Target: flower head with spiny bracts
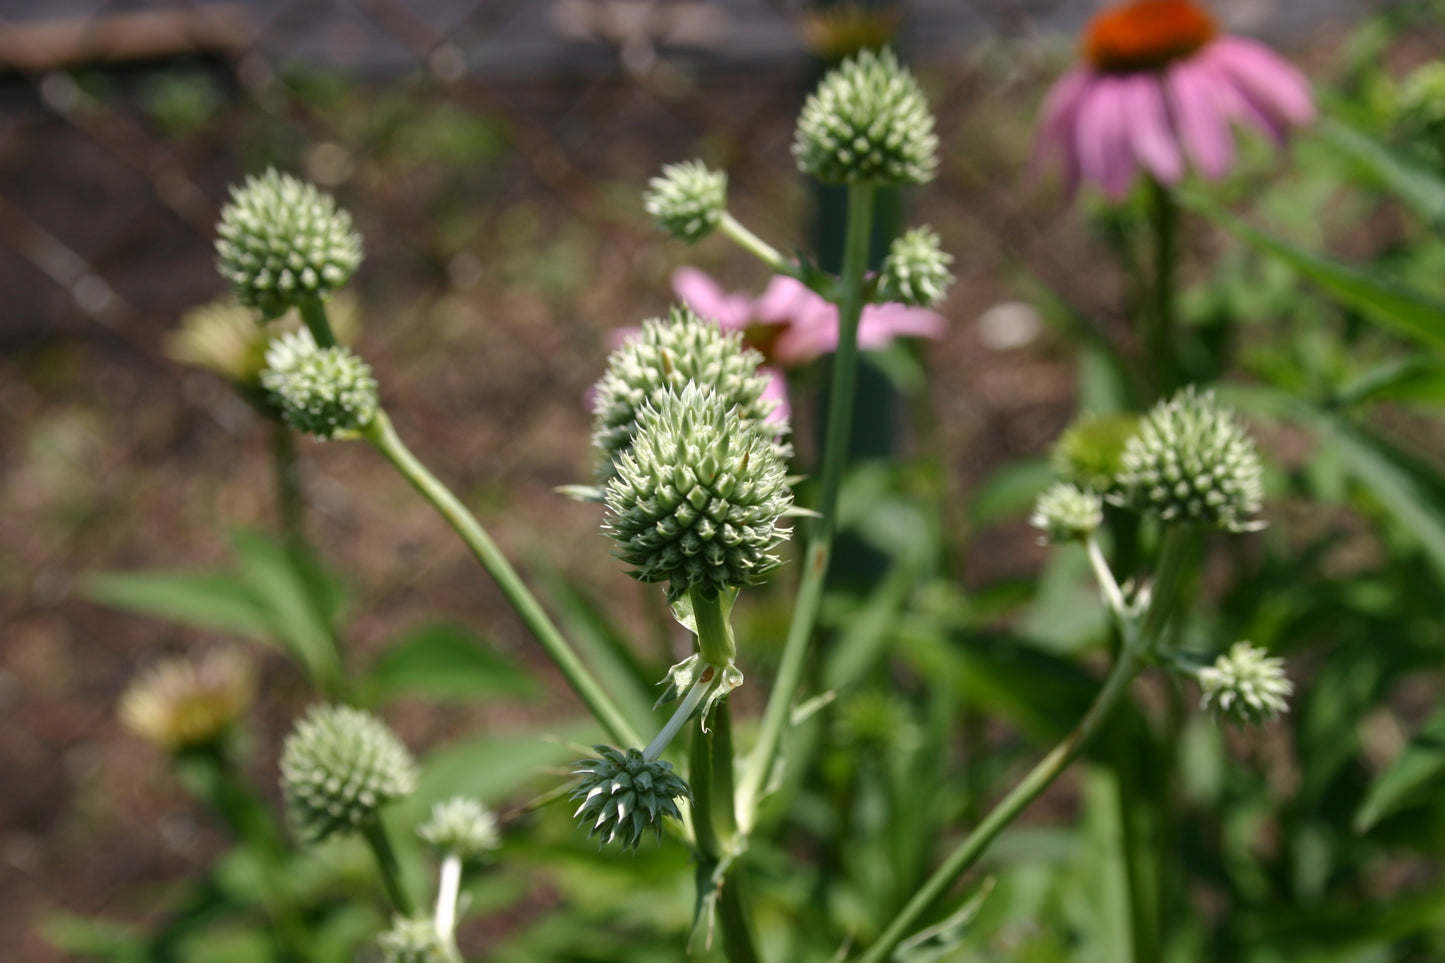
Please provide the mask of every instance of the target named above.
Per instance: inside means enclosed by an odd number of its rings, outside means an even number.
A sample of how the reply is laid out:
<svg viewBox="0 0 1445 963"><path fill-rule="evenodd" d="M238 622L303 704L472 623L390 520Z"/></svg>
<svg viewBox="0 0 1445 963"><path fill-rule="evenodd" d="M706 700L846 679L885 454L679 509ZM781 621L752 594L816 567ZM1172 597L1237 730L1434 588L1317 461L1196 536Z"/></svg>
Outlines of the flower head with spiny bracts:
<svg viewBox="0 0 1445 963"><path fill-rule="evenodd" d="M257 688L254 663L235 649L215 649L198 659L176 658L160 662L136 678L126 690L120 702L119 715L124 726L159 747L175 752L213 746L221 740L251 704Z"/></svg>
<svg viewBox="0 0 1445 963"><path fill-rule="evenodd" d="M1211 392L1199 393L1191 385L1153 408L1142 421L1138 432L1124 445L1117 501L1169 523L1209 526L1237 532L1263 527L1255 518L1263 501L1263 468L1255 444L1230 410L1220 407Z"/></svg>
<svg viewBox="0 0 1445 963"><path fill-rule="evenodd" d="M695 586L708 595L757 583L779 561L770 552L787 534L777 523L793 503L784 467L765 428L743 418L738 408L706 386L690 383L678 394L666 393L654 407L646 404L639 413L637 436L617 464L617 475L606 485L607 529L618 543L617 557L635 567L632 574L642 582L667 582L668 601L675 601Z"/></svg>
<svg viewBox="0 0 1445 963"><path fill-rule="evenodd" d="M352 832L374 818L382 806L412 793L418 773L410 753L385 724L371 714L348 706L315 706L286 739L281 762L282 790L295 823L308 841L317 842L337 833Z"/></svg>
<svg viewBox="0 0 1445 963"><path fill-rule="evenodd" d="M309 330L302 329L274 339L266 351L266 368L261 374L261 383L268 393L268 400L278 408L288 425L298 431L323 439L331 439L357 431L370 424L379 410L377 384L367 364L345 346L319 348Z"/></svg>
<svg viewBox="0 0 1445 963"><path fill-rule="evenodd" d="M1208 179L1222 178L1234 164L1235 147L1230 124L1251 126L1281 144L1291 130L1313 121L1315 108L1307 80L1292 66L1258 41L1220 34L1212 17L1195 0L1127 0L1107 7L1090 22L1083 44L1085 64L1066 73L1056 82L1045 100L1035 154L1059 156L1071 192L1081 181L1100 187L1111 200L1124 199L1141 169L1161 184L1174 185L1183 178L1187 162Z"/></svg>
<svg viewBox="0 0 1445 963"><path fill-rule="evenodd" d="M685 307L673 308L666 318L645 320L641 330L610 354L607 370L595 389L592 442L598 454L598 475L603 482L616 475L618 458L632 445L641 411L648 405L657 407L665 396L682 391L690 382L709 387L724 404L737 410L741 422L758 427L768 421L767 433L771 436L786 431L786 423L776 421L777 400L769 394L769 378L758 370L762 355L743 346L742 333L725 331ZM776 448L782 458L791 454L786 445L779 443Z"/></svg>
<svg viewBox="0 0 1445 963"><path fill-rule="evenodd" d="M444 855L454 855L464 860L474 860L496 849L500 841L496 816L476 799L463 796L457 796L435 805L428 819L417 831L418 835L435 850Z"/></svg>
<svg viewBox="0 0 1445 963"><path fill-rule="evenodd" d="M1053 543L1087 540L1103 523L1103 500L1099 495L1069 483L1058 483L1045 491L1038 499L1029 523L1043 532L1045 540Z"/></svg>
<svg viewBox="0 0 1445 963"><path fill-rule="evenodd" d="M391 928L378 936L375 940L384 963L458 963L457 959L439 933L435 921L426 917L396 919Z"/></svg>
<svg viewBox="0 0 1445 963"><path fill-rule="evenodd" d="M929 308L937 306L944 298L954 279L949 267L953 260L952 256L941 250L938 234L926 226L910 230L894 240L883 262L878 281L879 299L915 307Z"/></svg>
<svg viewBox="0 0 1445 963"><path fill-rule="evenodd" d="M715 230L726 211L727 195L727 175L723 172L710 170L699 160L664 166L661 176L652 178L644 198L644 207L663 231L688 243L695 243Z"/></svg>
<svg viewBox="0 0 1445 963"><path fill-rule="evenodd" d="M1259 724L1273 719L1288 710L1288 698L1293 692L1293 685L1286 676L1282 659L1268 656L1265 650L1254 646L1245 640L1234 644L1228 653L1220 655L1213 664L1198 670L1197 677L1202 693L1201 706L1221 718L1225 718L1240 725Z"/></svg>
<svg viewBox="0 0 1445 963"><path fill-rule="evenodd" d="M249 177L241 188L233 188L231 202L223 209L216 244L219 271L232 285L239 303L259 310L268 320L309 299L323 300L351 277L362 260L361 237L353 230L349 213L338 208L331 197L289 175L270 169L260 176Z"/></svg>
<svg viewBox="0 0 1445 963"><path fill-rule="evenodd" d="M600 758L578 761L574 773L583 777L569 797L580 803L574 815L580 826L586 826L590 836L599 836L603 845L618 841L626 848L636 849L644 832L650 828L660 837L663 818L681 819L675 799L691 797L689 787L668 762L647 758L642 751L634 748L623 750L605 746L596 746Z"/></svg>
<svg viewBox="0 0 1445 963"><path fill-rule="evenodd" d="M934 119L916 79L889 49L879 52L863 51L830 72L806 101L796 128L793 153L800 170L824 182L894 186L925 183L933 179L937 165L938 140L934 130Z"/></svg>

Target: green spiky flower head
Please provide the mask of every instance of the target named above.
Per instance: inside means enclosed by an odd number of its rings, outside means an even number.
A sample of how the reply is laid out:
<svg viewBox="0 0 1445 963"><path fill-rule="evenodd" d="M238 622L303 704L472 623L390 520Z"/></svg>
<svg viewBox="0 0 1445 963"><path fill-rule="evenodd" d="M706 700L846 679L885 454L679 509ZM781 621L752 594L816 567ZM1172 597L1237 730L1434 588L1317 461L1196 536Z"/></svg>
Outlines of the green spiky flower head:
<svg viewBox="0 0 1445 963"><path fill-rule="evenodd" d="M1191 385L1153 408L1142 421L1138 432L1125 444L1118 481L1121 502L1169 523L1209 526L1237 532L1256 529L1263 524L1253 520L1263 501L1262 464L1253 441L1231 411L1219 406L1211 392L1199 393Z"/></svg>
<svg viewBox="0 0 1445 963"><path fill-rule="evenodd" d="M383 722L367 712L344 706L317 706L298 724L285 742L281 764L281 785L290 811L304 838L315 843L335 833L349 833L375 817L381 806L411 794L416 781L416 767L407 749Z"/></svg>
<svg viewBox="0 0 1445 963"><path fill-rule="evenodd" d="M608 531L620 543L616 555L635 568L631 574L643 582L667 582L669 601L674 602L695 585L709 598L724 590L754 584L778 562L770 552L786 535L777 522L793 502L783 465L764 430L746 420L710 388L693 383L678 394L665 394L655 408L647 404L639 414L639 430L630 449L620 457L617 476L607 484Z"/></svg>
<svg viewBox="0 0 1445 963"><path fill-rule="evenodd" d="M428 820L417 831L419 836L435 850L445 855L455 855L465 860L474 860L496 849L500 841L497 820L494 814L477 800L469 797L457 796L435 805Z"/></svg>
<svg viewBox="0 0 1445 963"><path fill-rule="evenodd" d="M642 751L634 748L625 751L605 746L596 746L600 758L579 761L574 772L583 778L569 798L580 803L574 815L591 836L599 836L604 845L617 841L626 848L636 849L644 831L650 828L660 837L663 818L681 819L675 799L691 796L687 784L666 761L647 759Z"/></svg>
<svg viewBox="0 0 1445 963"><path fill-rule="evenodd" d="M727 193L727 178L724 172L710 170L699 160L664 166L661 176L652 178L644 198L644 207L663 231L690 244L697 242L715 229L726 211Z"/></svg>
<svg viewBox="0 0 1445 963"><path fill-rule="evenodd" d="M216 244L219 271L232 285L238 302L258 309L266 319L277 317L307 299L323 300L352 276L362 259L361 237L353 230L350 215L337 207L332 197L293 177L270 168L263 175L249 177L241 188L232 188L231 202L223 209Z"/></svg>
<svg viewBox="0 0 1445 963"><path fill-rule="evenodd" d="M878 290L881 300L901 303L916 307L934 307L941 303L954 279L949 267L953 260L952 256L941 250L938 234L926 226L910 230L894 240L883 262L878 282Z"/></svg>
<svg viewBox="0 0 1445 963"><path fill-rule="evenodd" d="M711 388L724 405L736 408L743 424L762 426L766 421L768 433L775 436L787 430L785 422L772 418L779 404L765 395L769 379L757 370L763 355L743 345L741 332L724 332L719 326L684 307L674 307L666 318L645 320L640 332L610 354L607 369L595 389L592 441L598 455L598 480L605 482L616 474L618 457L632 444L641 410L648 405L659 406L664 398L693 382ZM777 453L787 458L787 446L779 444Z"/></svg>
<svg viewBox="0 0 1445 963"><path fill-rule="evenodd" d="M1197 678L1202 692L1201 707L1220 717L1240 725L1264 723L1288 710L1288 698L1293 692L1293 685L1286 676L1282 659L1268 656L1265 650L1254 646L1245 640L1234 644L1228 652L1219 656L1213 664L1198 671Z"/></svg>
<svg viewBox="0 0 1445 963"><path fill-rule="evenodd" d="M376 942L384 963L456 963L456 959L438 932L436 922L428 917L397 918L391 928L378 936Z"/></svg>
<svg viewBox="0 0 1445 963"><path fill-rule="evenodd" d="M1040 496L1030 520L1031 524L1042 531L1046 540L1052 543L1061 543L1085 540L1097 530L1103 521L1103 501L1099 495L1069 483L1057 483Z"/></svg>
<svg viewBox="0 0 1445 963"><path fill-rule="evenodd" d="M801 171L825 182L894 186L927 183L936 172L938 143L932 115L915 77L901 65L890 49L879 52L863 51L829 73L805 103L796 130L793 153Z"/></svg>
<svg viewBox="0 0 1445 963"><path fill-rule="evenodd" d="M273 339L266 352L266 368L261 375L261 383L287 423L295 430L323 439L331 439L358 431L371 423L379 409L378 388L368 365L345 346L319 348L309 330L302 329Z"/></svg>

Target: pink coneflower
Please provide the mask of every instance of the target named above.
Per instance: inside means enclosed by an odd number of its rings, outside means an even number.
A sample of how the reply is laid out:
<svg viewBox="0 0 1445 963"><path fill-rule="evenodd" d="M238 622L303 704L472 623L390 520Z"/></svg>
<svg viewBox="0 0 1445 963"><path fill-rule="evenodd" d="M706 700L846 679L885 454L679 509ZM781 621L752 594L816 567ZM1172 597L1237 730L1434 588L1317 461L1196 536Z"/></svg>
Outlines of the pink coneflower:
<svg viewBox="0 0 1445 963"><path fill-rule="evenodd" d="M746 344L762 353L767 363L761 369L771 377L768 395L780 401L786 413L787 398L783 369L802 365L836 350L839 336L838 308L798 280L783 275L775 276L758 298L725 292L712 277L695 268L681 268L673 274L673 288L678 297L701 316L712 320L727 330L742 330ZM859 323L858 342L862 350L881 350L897 337L941 337L947 325L943 316L934 311L887 303L865 306Z"/></svg>
<svg viewBox="0 0 1445 963"><path fill-rule="evenodd" d="M1307 80L1291 65L1256 40L1220 35L1212 16L1192 0L1131 0L1108 7L1089 23L1082 50L1086 63L1065 73L1047 95L1035 156L1060 155L1071 193L1081 180L1097 185L1113 200L1125 198L1141 168L1162 184L1173 185L1183 178L1187 160L1205 178L1221 178L1234 163L1235 147L1230 127L1233 122L1255 128L1281 144L1291 129L1310 122L1316 113Z"/></svg>

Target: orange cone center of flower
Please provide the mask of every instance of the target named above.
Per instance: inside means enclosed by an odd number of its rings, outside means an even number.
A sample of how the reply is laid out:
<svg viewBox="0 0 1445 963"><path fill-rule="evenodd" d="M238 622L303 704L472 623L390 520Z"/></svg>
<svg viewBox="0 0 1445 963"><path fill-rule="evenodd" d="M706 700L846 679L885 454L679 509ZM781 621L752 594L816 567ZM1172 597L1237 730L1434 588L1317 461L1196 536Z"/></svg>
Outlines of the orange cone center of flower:
<svg viewBox="0 0 1445 963"><path fill-rule="evenodd" d="M1088 26L1084 42L1084 56L1097 69L1108 72L1126 72L1158 69L1174 61L1188 57L1215 37L1218 28L1209 13L1191 0L1132 0L1108 8L1095 16Z"/></svg>

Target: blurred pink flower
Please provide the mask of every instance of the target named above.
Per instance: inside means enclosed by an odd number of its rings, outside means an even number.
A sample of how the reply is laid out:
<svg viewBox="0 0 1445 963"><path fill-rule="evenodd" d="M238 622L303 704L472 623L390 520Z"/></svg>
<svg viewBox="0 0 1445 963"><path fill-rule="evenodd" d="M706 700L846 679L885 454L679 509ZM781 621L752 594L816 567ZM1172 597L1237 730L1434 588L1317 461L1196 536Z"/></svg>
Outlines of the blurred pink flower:
<svg viewBox="0 0 1445 963"><path fill-rule="evenodd" d="M1315 109L1309 86L1299 71L1264 45L1251 39L1219 35L1212 17L1192 0L1130 0L1106 8L1090 22L1083 46L1085 63L1067 72L1054 84L1044 103L1034 159L1059 155L1070 192L1082 181L1099 186L1111 200L1123 200L1141 169L1166 186L1181 181L1187 161L1205 178L1216 179L1226 175L1236 158L1231 123L1253 127L1282 145L1291 129L1313 121Z"/></svg>

